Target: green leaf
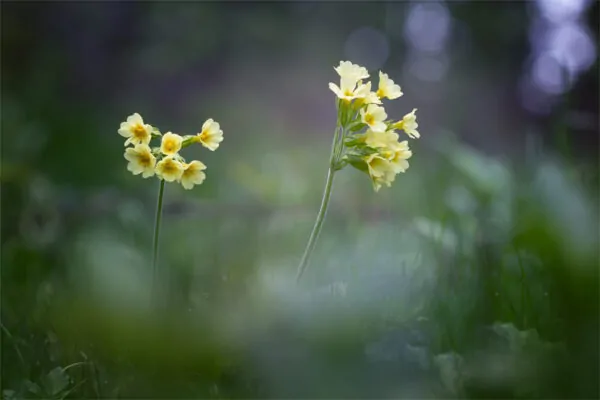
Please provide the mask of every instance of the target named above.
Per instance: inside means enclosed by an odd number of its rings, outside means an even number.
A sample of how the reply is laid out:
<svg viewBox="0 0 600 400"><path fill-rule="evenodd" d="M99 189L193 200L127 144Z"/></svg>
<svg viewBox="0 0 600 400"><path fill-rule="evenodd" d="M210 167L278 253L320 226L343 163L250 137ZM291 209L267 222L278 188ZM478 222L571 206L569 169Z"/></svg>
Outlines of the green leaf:
<svg viewBox="0 0 600 400"><path fill-rule="evenodd" d="M38 395L42 395L42 391L40 387L35 383L29 380L25 380L24 383L24 385L27 391L34 394Z"/></svg>
<svg viewBox="0 0 600 400"><path fill-rule="evenodd" d="M57 367L52 370L44 377L42 378L42 382L46 393L55 396L63 390L68 386L70 381L68 376L61 367Z"/></svg>

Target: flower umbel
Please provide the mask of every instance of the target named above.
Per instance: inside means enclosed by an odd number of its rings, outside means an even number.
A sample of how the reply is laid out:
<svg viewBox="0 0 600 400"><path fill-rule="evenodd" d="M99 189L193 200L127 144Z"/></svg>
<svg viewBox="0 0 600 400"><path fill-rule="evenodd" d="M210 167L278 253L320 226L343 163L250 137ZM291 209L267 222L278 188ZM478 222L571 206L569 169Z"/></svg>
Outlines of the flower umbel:
<svg viewBox="0 0 600 400"><path fill-rule="evenodd" d="M374 191L378 192L382 186L390 187L398 174L406 171L409 166L408 160L412 155L407 141L399 142L399 136L395 129L402 129L411 139L420 137L417 127L415 109L401 120L395 123L387 118L388 116L382 104L383 99L395 100L403 95L401 89L387 74L380 71L378 88L376 92L371 91L371 82L362 82L370 77L366 68L347 61L341 61L338 67L334 68L340 77L340 86L329 82L329 88L335 93L338 115L330 159L330 164L320 209L306 248L299 265L296 280L300 279L307 265L321 230L328 206L335 172L342 169L348 164L367 174L371 180Z"/></svg>
<svg viewBox="0 0 600 400"><path fill-rule="evenodd" d="M197 160L193 160L188 163L180 153L181 150L195 143L199 143L212 151L216 150L223 140L223 132L220 128L220 124L211 118L204 122L201 132L195 135L187 135L183 136L170 132L161 134L159 130L150 125L146 124L139 113L134 113L128 117L126 121L121 123L118 133L127 139L124 146L135 145L126 149L124 156L129 162L127 169L135 175L141 174L144 178L155 176L163 182L178 182L186 189L191 189L205 180L206 176L202 171L207 168L203 163ZM152 139L159 139L158 147L150 147Z"/></svg>

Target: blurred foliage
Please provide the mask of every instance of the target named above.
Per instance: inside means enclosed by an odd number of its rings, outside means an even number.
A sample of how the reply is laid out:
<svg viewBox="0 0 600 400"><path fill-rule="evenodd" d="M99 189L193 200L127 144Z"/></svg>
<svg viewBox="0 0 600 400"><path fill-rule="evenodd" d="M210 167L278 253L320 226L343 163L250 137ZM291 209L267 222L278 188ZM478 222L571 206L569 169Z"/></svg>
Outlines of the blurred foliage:
<svg viewBox="0 0 600 400"><path fill-rule="evenodd" d="M547 118L525 116L503 86L516 82L527 51L528 12L525 3L492 4L455 2L447 6L459 25L449 47L457 65L438 86L405 77L405 96L418 99L423 139L416 143L410 168L392 189L375 194L360 173L346 170L336 178L331 207L312 263L300 285L294 285L294 272L315 216L324 181L335 112L327 86L350 33L363 25L386 26L392 51L384 68L393 76L404 70L403 19L407 5L308 3L273 4L167 3L2 3L1 312L2 398L339 398L343 397L438 398L598 398L598 384L598 202L597 125L590 133L567 123L570 108L585 103L597 118L597 71L587 75L567 94L569 102ZM120 121L135 110L155 125L190 134L200 127L199 114L221 121L226 136L219 154L206 154L207 182L192 192L168 186L160 253L161 291L150 296L150 251L157 182L133 178L126 170L116 130ZM588 12L592 20L597 3Z"/></svg>

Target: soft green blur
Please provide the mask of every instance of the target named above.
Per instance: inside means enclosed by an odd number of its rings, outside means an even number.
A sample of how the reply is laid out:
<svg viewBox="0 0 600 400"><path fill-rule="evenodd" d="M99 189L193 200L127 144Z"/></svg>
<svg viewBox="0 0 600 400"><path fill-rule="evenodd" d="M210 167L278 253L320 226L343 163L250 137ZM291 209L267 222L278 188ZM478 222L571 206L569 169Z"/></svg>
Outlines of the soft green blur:
<svg viewBox="0 0 600 400"><path fill-rule="evenodd" d="M589 146L597 141L597 126L588 132L570 118L590 96L597 96L597 63L545 118L528 116L504 88L519 81L530 22L525 4L446 4L455 25L445 50L454 63L438 81L422 81L410 73L412 53L402 36L410 3L105 3L2 3L2 254L2 398L446 398L593 398L598 396L598 153ZM354 45L347 38L366 25L386 33L389 54L380 67L402 86L405 95L388 106L388 115L399 119L416 106L422 139L411 141L410 168L389 188L375 194L367 176L348 167L336 175L329 212L310 265L298 286L293 279L316 215L325 180L335 120L335 101L326 84L338 79L333 69L340 61L374 51L371 43ZM219 121L226 137L216 153L194 145L183 153L208 165L206 183L189 191L167 183L159 254L160 292L151 293L152 234L158 181L128 173L118 124L135 111L164 132L195 134L208 117ZM492 21L511 21L514 31ZM592 95L580 87L596 82ZM368 65L370 58L351 60Z"/></svg>

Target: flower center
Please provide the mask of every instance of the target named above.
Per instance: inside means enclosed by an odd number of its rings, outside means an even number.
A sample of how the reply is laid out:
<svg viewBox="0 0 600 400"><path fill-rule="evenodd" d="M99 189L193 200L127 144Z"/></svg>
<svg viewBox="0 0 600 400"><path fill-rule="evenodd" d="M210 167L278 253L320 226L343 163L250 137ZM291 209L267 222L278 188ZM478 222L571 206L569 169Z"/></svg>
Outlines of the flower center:
<svg viewBox="0 0 600 400"><path fill-rule="evenodd" d="M344 92L344 96L350 97L354 95L353 91L349 89L346 89Z"/></svg>
<svg viewBox="0 0 600 400"><path fill-rule="evenodd" d="M176 171L176 168L174 164L169 162L164 165L164 172L168 174Z"/></svg>
<svg viewBox="0 0 600 400"><path fill-rule="evenodd" d="M140 138L145 137L146 135L146 131L144 127L140 124L136 124L132 129L132 131L135 137Z"/></svg>
<svg viewBox="0 0 600 400"><path fill-rule="evenodd" d="M151 160L149 155L147 154L141 154L138 156L138 160L140 164L144 166L148 166L151 164Z"/></svg>
<svg viewBox="0 0 600 400"><path fill-rule="evenodd" d="M370 114L366 114L365 116L365 120L366 124L371 125L373 124L375 120L374 116Z"/></svg>
<svg viewBox="0 0 600 400"><path fill-rule="evenodd" d="M376 93L379 98L381 98L385 97L385 93L383 89L381 88L379 88Z"/></svg>

